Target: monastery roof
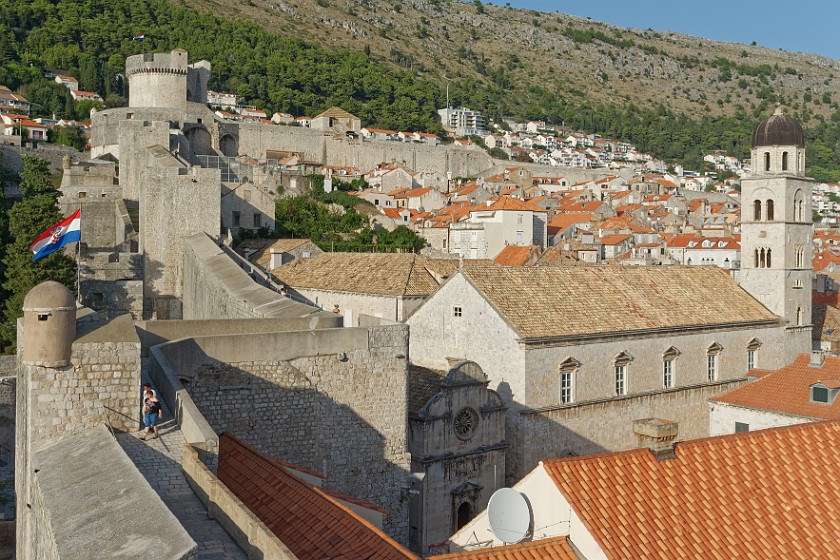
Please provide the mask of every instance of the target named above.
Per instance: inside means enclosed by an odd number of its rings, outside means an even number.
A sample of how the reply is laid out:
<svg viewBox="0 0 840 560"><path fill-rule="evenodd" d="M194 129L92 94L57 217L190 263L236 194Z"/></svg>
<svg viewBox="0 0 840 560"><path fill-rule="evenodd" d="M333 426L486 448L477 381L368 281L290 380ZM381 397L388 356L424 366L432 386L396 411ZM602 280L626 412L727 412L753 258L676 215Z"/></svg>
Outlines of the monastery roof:
<svg viewBox="0 0 840 560"><path fill-rule="evenodd" d="M282 282L292 287L344 292L362 293L386 296L426 296L435 291L439 285L428 268L433 268L436 262L411 253L341 253L337 252L320 254L310 259L298 260L273 270L273 274Z"/></svg>
<svg viewBox="0 0 840 560"><path fill-rule="evenodd" d="M666 245L670 248L689 248L699 250L740 249L740 236L730 237L704 237L700 235L692 233L685 233L676 235L667 240ZM703 243L708 241L713 244L709 247L704 247ZM691 246L692 242L696 245Z"/></svg>
<svg viewBox="0 0 840 560"><path fill-rule="evenodd" d="M427 560L578 560L579 556L574 551L568 541L568 537L562 536L534 541L487 548L481 548L473 550L439 555L428 557Z"/></svg>
<svg viewBox="0 0 840 560"><path fill-rule="evenodd" d="M527 267L465 268L462 272L523 339L575 336L594 334L759 322L777 322L778 318L745 291L723 270L717 267L676 266L666 267L619 267L590 266L586 267Z"/></svg>
<svg viewBox="0 0 840 560"><path fill-rule="evenodd" d="M493 259L497 264L505 266L525 266L534 254L540 251L536 246L522 246L508 245Z"/></svg>
<svg viewBox="0 0 840 560"><path fill-rule="evenodd" d="M314 117L315 119L319 118L326 117L348 119L357 119L357 117L339 107L334 106Z"/></svg>
<svg viewBox="0 0 840 560"><path fill-rule="evenodd" d="M815 340L822 340L832 342L840 342L840 310L834 305L823 303L817 303L814 297L815 301L812 308L812 321L814 326L811 337ZM837 293L835 292L831 295L835 296L835 304Z"/></svg>
<svg viewBox="0 0 840 560"><path fill-rule="evenodd" d="M220 479L289 549L299 560L348 559L363 558L369 560L407 559L416 560L415 556L360 516L339 503L324 491L289 473L285 468L233 436L223 433L220 437L219 463L218 470Z"/></svg>
<svg viewBox="0 0 840 560"><path fill-rule="evenodd" d="M840 378L840 357L826 356L822 367L809 367L810 354L800 354L795 361L764 376L760 379L710 399L712 401L750 408L778 412L786 414L817 419L827 419L836 420L840 419L840 398L831 404L811 403L810 386L819 381L826 384Z"/></svg>
<svg viewBox="0 0 840 560"><path fill-rule="evenodd" d="M775 558L840 558L840 541L835 537L840 527L840 485L833 481L840 455L840 422L819 422L690 441L676 444L674 459L658 460L646 449L543 462L544 467L608 558L664 559Z"/></svg>

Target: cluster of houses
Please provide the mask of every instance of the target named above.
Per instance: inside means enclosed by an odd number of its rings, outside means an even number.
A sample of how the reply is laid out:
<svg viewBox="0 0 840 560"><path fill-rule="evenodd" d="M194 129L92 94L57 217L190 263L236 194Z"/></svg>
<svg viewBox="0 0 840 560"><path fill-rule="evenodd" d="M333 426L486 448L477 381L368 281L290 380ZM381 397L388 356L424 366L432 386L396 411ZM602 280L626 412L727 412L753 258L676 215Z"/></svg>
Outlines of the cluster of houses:
<svg viewBox="0 0 840 560"><path fill-rule="evenodd" d="M0 137L0 143L6 143L16 145L24 144L34 146L48 140L47 132L51 128L57 126L79 126L85 134L89 139L90 133L90 122L77 121L72 119L60 119L40 117L30 118L30 102L20 94L12 92L8 87L0 84L0 126L2 130ZM102 99L96 94L77 90L78 83L73 77L62 75L55 75L55 81L71 88L71 95L74 100L93 100L101 103Z"/></svg>

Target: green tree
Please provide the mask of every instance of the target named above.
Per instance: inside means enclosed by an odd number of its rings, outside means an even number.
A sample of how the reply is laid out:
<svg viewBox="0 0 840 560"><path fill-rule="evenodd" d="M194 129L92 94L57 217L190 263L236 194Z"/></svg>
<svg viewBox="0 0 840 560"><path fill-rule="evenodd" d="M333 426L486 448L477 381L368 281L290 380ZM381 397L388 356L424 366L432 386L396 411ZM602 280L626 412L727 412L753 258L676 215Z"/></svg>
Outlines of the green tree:
<svg viewBox="0 0 840 560"><path fill-rule="evenodd" d="M32 242L47 228L62 219L57 206L58 191L54 187L47 162L41 159L25 156L20 185L23 198L8 211L8 228L10 243L6 244L2 261L5 268L3 287L7 294L4 302L3 321L0 325L0 338L6 351L13 352L16 346L16 322L21 315L24 297L35 285L48 280L55 280L73 289L75 276L73 263L61 250L33 262L29 248Z"/></svg>
<svg viewBox="0 0 840 560"><path fill-rule="evenodd" d="M80 127L74 126L65 126L61 127L54 127L48 130L48 140L53 143L72 147L78 150L82 150L87 142L84 133Z"/></svg>

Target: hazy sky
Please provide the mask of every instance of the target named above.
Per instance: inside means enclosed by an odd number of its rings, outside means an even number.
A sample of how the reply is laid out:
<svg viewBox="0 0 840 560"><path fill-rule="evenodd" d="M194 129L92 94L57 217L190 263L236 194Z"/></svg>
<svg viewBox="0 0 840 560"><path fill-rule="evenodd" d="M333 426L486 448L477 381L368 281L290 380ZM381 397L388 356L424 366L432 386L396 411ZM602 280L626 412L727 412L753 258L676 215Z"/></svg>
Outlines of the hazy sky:
<svg viewBox="0 0 840 560"><path fill-rule="evenodd" d="M700 1L678 0L575 0L491 0L493 5L503 5L508 1L515 7L570 14L625 27L679 32L710 39L748 44L755 40L758 45L793 52L811 52L840 60L840 42L837 38L837 28L840 23L840 0L800 0L796 2L777 0L706 0Z"/></svg>

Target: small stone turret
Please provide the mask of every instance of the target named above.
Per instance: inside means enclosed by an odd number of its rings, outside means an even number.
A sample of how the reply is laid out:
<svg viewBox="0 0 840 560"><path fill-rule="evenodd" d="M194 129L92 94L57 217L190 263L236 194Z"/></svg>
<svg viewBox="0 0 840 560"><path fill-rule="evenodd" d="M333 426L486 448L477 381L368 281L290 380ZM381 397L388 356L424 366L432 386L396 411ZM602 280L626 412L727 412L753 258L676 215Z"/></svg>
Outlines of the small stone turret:
<svg viewBox="0 0 840 560"><path fill-rule="evenodd" d="M188 52L177 48L169 53L149 53L131 56L126 59L126 74L129 84L129 107L165 108L185 110L187 101Z"/></svg>
<svg viewBox="0 0 840 560"><path fill-rule="evenodd" d="M72 293L63 285L54 281L48 281L40 284L29 291L24 300L23 342L21 356L21 363L53 368L65 367L70 364L72 344L76 334L76 303Z"/></svg>

